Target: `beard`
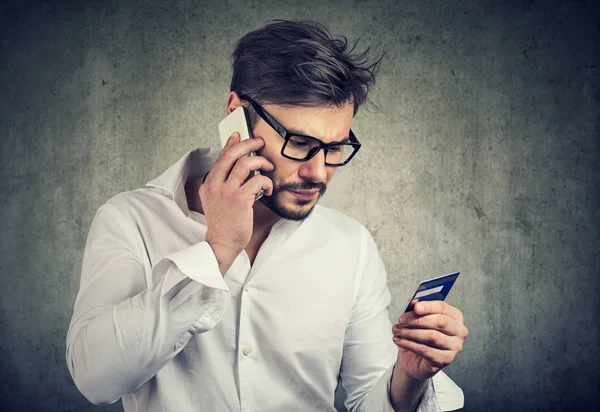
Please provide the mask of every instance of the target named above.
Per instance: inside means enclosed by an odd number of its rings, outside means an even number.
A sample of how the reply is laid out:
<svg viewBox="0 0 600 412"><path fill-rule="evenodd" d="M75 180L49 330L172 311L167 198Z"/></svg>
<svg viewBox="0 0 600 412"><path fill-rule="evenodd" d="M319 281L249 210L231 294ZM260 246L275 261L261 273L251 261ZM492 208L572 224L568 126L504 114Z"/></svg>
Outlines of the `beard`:
<svg viewBox="0 0 600 412"><path fill-rule="evenodd" d="M308 181L304 181L299 183L291 183L279 185L273 187L273 192L271 196L264 196L260 199L262 203L279 216L284 219L295 221L301 221L306 219L312 212L318 201L325 192L327 188L326 183L316 183ZM310 190L316 189L320 190L318 196L311 208L305 207L310 204L313 200L294 199L292 205L284 204L283 199L283 194L287 191ZM261 171L261 173L273 180L272 173Z"/></svg>

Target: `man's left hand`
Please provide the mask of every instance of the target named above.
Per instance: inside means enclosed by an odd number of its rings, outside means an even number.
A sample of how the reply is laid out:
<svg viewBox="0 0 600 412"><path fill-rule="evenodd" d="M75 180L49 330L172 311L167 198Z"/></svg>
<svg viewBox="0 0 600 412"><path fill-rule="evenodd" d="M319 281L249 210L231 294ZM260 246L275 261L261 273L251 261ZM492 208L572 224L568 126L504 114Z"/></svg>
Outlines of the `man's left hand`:
<svg viewBox="0 0 600 412"><path fill-rule="evenodd" d="M398 320L398 324L394 325L392 329L394 342L399 348L399 356L398 360L401 370L408 375L416 379L423 380L430 378L443 368L453 362L456 355L462 350L463 344L468 335L468 330L464 324L463 316L460 310L442 301L423 301L415 304L412 312L404 313Z"/></svg>

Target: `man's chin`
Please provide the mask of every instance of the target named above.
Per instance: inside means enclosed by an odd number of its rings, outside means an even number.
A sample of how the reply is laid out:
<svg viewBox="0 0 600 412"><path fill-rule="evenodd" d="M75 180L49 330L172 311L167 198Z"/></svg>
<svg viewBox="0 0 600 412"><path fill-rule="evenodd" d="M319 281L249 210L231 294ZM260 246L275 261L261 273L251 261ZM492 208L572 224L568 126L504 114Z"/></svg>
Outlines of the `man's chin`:
<svg viewBox="0 0 600 412"><path fill-rule="evenodd" d="M269 197L265 196L261 199L266 206L279 216L284 219L296 221L301 221L306 219L312 212L318 201L318 199L310 200L298 199L293 196L293 194L284 192L281 192Z"/></svg>

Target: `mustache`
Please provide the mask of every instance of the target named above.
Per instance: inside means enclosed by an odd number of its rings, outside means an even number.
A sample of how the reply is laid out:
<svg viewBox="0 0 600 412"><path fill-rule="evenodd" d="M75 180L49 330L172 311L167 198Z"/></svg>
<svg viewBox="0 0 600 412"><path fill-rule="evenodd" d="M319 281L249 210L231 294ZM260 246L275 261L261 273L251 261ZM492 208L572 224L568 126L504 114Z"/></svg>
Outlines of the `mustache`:
<svg viewBox="0 0 600 412"><path fill-rule="evenodd" d="M280 190L289 190L293 191L306 190L313 190L318 189L323 196L327 188L326 184L322 183L323 182L317 183L310 182L306 181L298 183L289 183L280 185L277 189Z"/></svg>

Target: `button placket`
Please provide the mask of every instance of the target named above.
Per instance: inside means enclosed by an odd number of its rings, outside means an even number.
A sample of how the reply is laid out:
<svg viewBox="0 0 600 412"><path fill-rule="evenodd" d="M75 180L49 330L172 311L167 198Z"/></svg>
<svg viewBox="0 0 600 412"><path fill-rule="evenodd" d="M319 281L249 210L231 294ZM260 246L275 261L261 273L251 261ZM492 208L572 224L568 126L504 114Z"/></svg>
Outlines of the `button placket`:
<svg viewBox="0 0 600 412"><path fill-rule="evenodd" d="M253 393L252 381L255 370L253 365L256 360L256 343L254 332L252 328L251 316L253 304L253 299L250 293L246 293L251 289L249 283L243 286L243 291L240 295L239 324L238 357L238 373L241 409L244 412L254 411L256 406L253 401L252 393Z"/></svg>
<svg viewBox="0 0 600 412"><path fill-rule="evenodd" d="M241 410L245 412L253 410L251 382L252 382L252 366L247 362L252 362L251 356L254 345L253 333L249 319L248 313L251 308L251 301L248 300L244 292L247 285L244 285L248 278L252 269L247 255L244 250L236 260L237 265L236 269L236 280L238 282L238 305L239 310L237 318L239 326L238 338L237 342L238 378L240 402Z"/></svg>

